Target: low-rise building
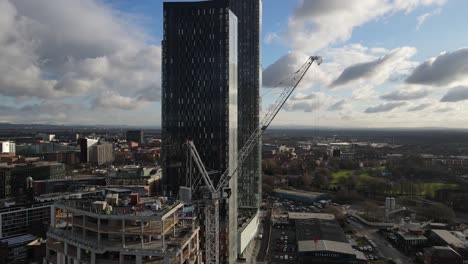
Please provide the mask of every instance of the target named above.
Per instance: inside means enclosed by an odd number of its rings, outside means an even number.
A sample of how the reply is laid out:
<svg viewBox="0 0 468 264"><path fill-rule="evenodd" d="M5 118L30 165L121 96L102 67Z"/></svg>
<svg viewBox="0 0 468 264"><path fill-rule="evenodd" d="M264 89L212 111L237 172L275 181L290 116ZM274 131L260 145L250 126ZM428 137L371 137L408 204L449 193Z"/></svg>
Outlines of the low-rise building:
<svg viewBox="0 0 468 264"><path fill-rule="evenodd" d="M289 213L289 223L295 227L297 244L297 263L365 263L366 260L361 258L362 255L355 251L347 239L345 234L333 215L329 214L305 213Z"/></svg>
<svg viewBox="0 0 468 264"><path fill-rule="evenodd" d="M421 232L412 230L404 230L406 231L401 231L395 232L396 237L398 241L398 246L404 250L405 252L409 252L416 251L423 249L427 244L428 242L428 238L422 234L422 230Z"/></svg>
<svg viewBox="0 0 468 264"><path fill-rule="evenodd" d="M466 241L463 241L447 230L435 229L434 229L430 231L430 238L433 244L437 246L449 246L456 251L461 255L465 257L468 257L468 253Z"/></svg>
<svg viewBox="0 0 468 264"><path fill-rule="evenodd" d="M323 193L312 192L306 191L294 190L278 189L274 189L273 191L273 195L281 198L296 201L309 203L313 203L327 198L327 195Z"/></svg>
<svg viewBox="0 0 468 264"><path fill-rule="evenodd" d="M106 186L106 177L85 177L83 178L75 178L57 179L43 180L33 181L33 192L34 196L39 196L44 194L59 193L63 193L77 190L87 186L93 186L91 187L102 186Z"/></svg>
<svg viewBox="0 0 468 264"><path fill-rule="evenodd" d="M145 167L133 165L127 165L123 167L115 169L115 172L111 173L107 176L107 186L123 186L126 188L140 186L146 190L150 194L155 194L158 189L161 178L161 170L157 167Z"/></svg>
<svg viewBox="0 0 468 264"><path fill-rule="evenodd" d="M426 248L424 252L424 264L463 264L463 257L451 248L447 246L443 247L439 246L435 246L430 248Z"/></svg>

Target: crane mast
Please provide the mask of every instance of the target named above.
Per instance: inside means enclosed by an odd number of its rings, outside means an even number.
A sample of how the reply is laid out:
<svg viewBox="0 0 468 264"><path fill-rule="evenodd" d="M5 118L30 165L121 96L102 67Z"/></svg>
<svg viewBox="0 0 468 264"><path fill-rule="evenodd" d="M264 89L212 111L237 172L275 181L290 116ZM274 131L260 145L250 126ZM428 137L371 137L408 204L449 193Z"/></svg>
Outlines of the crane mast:
<svg viewBox="0 0 468 264"><path fill-rule="evenodd" d="M258 143L260 138L299 84L313 63L321 64L322 58L318 56L310 56L307 60L300 68L285 80L279 83L276 87L285 87L280 95L272 105L264 116L256 130L252 133L239 152L237 161L234 168L227 168L220 177L218 183L215 185L210 177L210 172L206 170L195 146L192 141L187 141L186 144L190 158L195 164L199 174L195 176L189 175L194 179L190 179L190 185L182 188L188 189L194 193L198 190L202 192L200 200L190 202L200 207L204 207L205 223L205 258L207 264L219 264L219 199L228 199L230 192L228 186L232 177L238 170L253 149ZM200 187L202 179L205 184L203 190ZM193 171L189 167L187 171Z"/></svg>

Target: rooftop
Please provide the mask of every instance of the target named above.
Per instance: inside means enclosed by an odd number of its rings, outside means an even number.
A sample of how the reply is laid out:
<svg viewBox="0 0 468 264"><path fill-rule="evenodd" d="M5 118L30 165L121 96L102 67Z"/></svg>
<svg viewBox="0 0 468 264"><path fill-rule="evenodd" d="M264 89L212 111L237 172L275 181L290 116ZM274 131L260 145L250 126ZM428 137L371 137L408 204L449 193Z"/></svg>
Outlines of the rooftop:
<svg viewBox="0 0 468 264"><path fill-rule="evenodd" d="M325 251L336 252L346 254L355 255L355 252L349 243L347 243L325 240L308 240L306 241L298 241L298 251L300 252L321 251Z"/></svg>
<svg viewBox="0 0 468 264"><path fill-rule="evenodd" d="M82 199L70 200L61 200L57 202L56 206L64 206L83 211L93 214L102 215L102 218L114 218L118 215L118 218L150 218L165 219L169 213L173 212L184 206L178 201L167 200L165 197L140 197L140 201L138 205L130 205L130 198L127 196L119 197L118 195L113 197L114 199L116 196L118 201L116 206L110 206L107 204L105 196L88 197Z"/></svg>
<svg viewBox="0 0 468 264"><path fill-rule="evenodd" d="M461 248L465 247L465 243L455 236L450 232L446 230L437 229L433 229L432 232L438 236L448 244L457 247L461 247Z"/></svg>
<svg viewBox="0 0 468 264"><path fill-rule="evenodd" d="M289 219L312 219L331 220L335 220L335 216L332 214L314 213L308 213L292 212L288 212Z"/></svg>
<svg viewBox="0 0 468 264"><path fill-rule="evenodd" d="M413 233L408 232L404 232L400 231L396 233L398 233L404 240L427 240L427 237L426 237L422 235L418 235Z"/></svg>
<svg viewBox="0 0 468 264"><path fill-rule="evenodd" d="M294 195L307 197L314 198L317 196L323 195L323 193L313 192L304 191L296 190L277 189L274 189L273 192Z"/></svg>
<svg viewBox="0 0 468 264"><path fill-rule="evenodd" d="M461 258L461 256L455 251L451 248L447 246L436 246L429 248L425 249L425 255L432 256L430 257L434 256L446 258Z"/></svg>
<svg viewBox="0 0 468 264"><path fill-rule="evenodd" d="M296 231L296 236L298 241L319 240L325 240L345 243L349 243L342 229L336 220L326 220L318 218L314 218L312 219L295 219Z"/></svg>

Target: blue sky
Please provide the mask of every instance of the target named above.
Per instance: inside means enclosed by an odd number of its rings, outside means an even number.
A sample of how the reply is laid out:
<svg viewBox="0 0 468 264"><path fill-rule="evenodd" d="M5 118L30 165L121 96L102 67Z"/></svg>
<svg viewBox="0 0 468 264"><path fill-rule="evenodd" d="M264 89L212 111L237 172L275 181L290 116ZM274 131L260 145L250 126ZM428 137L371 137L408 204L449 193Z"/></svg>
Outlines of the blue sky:
<svg viewBox="0 0 468 264"><path fill-rule="evenodd" d="M468 127L468 62L468 29L466 25L466 13L468 2L461 0L294 0L288 1L264 0L261 43L264 86L263 109L267 108L279 91L269 92L272 86L300 66L309 55L321 55L325 59L323 65L312 67L301 85L274 122L275 126L391 127ZM162 25L162 0L79 0L65 3L60 0L1 0L0 5L0 76L0 122L71 124L120 124L142 126L160 126L160 69Z"/></svg>

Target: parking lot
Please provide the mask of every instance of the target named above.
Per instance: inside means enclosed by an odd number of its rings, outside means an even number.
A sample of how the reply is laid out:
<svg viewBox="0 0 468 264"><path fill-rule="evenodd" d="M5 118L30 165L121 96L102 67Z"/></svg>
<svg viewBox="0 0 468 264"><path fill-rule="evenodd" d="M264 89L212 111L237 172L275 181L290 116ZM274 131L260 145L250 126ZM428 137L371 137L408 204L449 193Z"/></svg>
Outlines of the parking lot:
<svg viewBox="0 0 468 264"><path fill-rule="evenodd" d="M297 248L296 241L296 237L295 230L287 224L274 224L272 229L270 245L270 263L293 263L296 259Z"/></svg>
<svg viewBox="0 0 468 264"><path fill-rule="evenodd" d="M286 224L286 214L289 212L301 212L320 213L325 205L321 203L308 204L275 197L269 197L269 204L272 205L272 213L274 220L272 224L272 228L268 253L269 259L269 263L294 263L297 259L297 249L295 229Z"/></svg>

